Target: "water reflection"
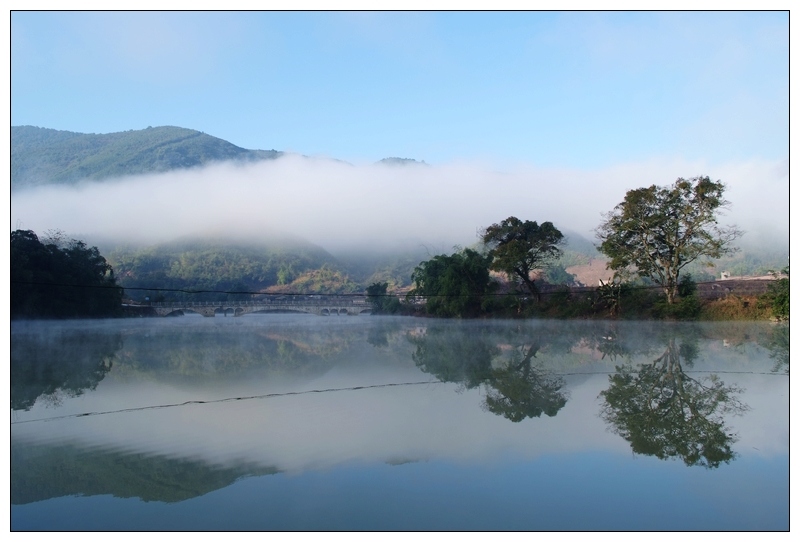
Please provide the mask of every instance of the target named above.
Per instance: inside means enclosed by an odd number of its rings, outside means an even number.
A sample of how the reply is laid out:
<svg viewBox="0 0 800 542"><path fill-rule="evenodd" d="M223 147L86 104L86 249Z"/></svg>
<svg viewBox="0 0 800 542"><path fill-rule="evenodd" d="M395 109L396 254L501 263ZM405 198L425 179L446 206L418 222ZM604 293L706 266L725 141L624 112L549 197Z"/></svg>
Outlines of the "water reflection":
<svg viewBox="0 0 800 542"><path fill-rule="evenodd" d="M599 452L627 459L631 452L713 468L758 449L785 453L789 422L782 402L788 388L788 334L770 325L719 325L610 322L462 322L375 317L334 319L257 317L234 319L180 319L103 323L12 325L12 503L27 503L64 495L110 494L172 503L227 486L242 476L302 472L362 464L409 465L454 461L481 466L506 453L530 460ZM731 417L746 412L745 402L760 406L756 416Z"/></svg>
<svg viewBox="0 0 800 542"><path fill-rule="evenodd" d="M775 362L772 371L778 373L789 374L789 364L790 360L789 353L789 328L788 324L783 323L777 325L774 329L771 337L766 345L770 352L770 356Z"/></svg>
<svg viewBox="0 0 800 542"><path fill-rule="evenodd" d="M186 458L171 458L159 455L126 453L116 450L87 450L72 444L55 446L16 443L12 441L10 450L11 468L11 504L18 505L69 495L112 495L123 498L137 497L143 501L177 502L196 497L226 486L245 476L257 476L277 473L276 469L244 464L221 467Z"/></svg>
<svg viewBox="0 0 800 542"><path fill-rule="evenodd" d="M95 330L63 329L54 333L42 334L35 332L14 334L11 344L10 369L10 383L11 409L29 411L38 399L52 407L59 406L66 397L76 397L87 391L96 389L98 384L109 372L122 345L121 334Z"/></svg>
<svg viewBox="0 0 800 542"><path fill-rule="evenodd" d="M486 393L483 407L488 411L516 422L545 415L552 417L567 403L567 395L563 389L565 381L543 368L536 355L546 344L543 335L535 333L531 337L517 329L498 334L496 330L467 327L453 329L433 327L422 333L409 333L409 340L415 347L412 358L420 369L436 376L440 381L460 383L466 390L485 385Z"/></svg>
<svg viewBox="0 0 800 542"><path fill-rule="evenodd" d="M461 327L453 329L442 327L430 327L424 331L410 333L408 338L415 349L411 357L421 370L434 376L442 382L453 382L461 384L467 389L475 388L490 378L492 373L492 360L500 351L498 345L487 329Z"/></svg>
<svg viewBox="0 0 800 542"><path fill-rule="evenodd" d="M610 387L599 395L603 398L602 416L615 432L629 442L634 452L664 459L678 457L688 466L700 465L709 468L716 468L722 463L729 463L735 456L732 447L736 437L725 424L725 414L741 415L748 407L737 398L743 390L734 385L726 385L716 374L695 378L685 373L681 359L689 367L698 354L696 336L680 342L676 337L669 337L664 353L650 363L637 365L636 369L628 365L618 366L615 374L609 377Z"/></svg>
<svg viewBox="0 0 800 542"><path fill-rule="evenodd" d="M567 395L563 388L565 384L564 379L549 372L534 364L533 360L541 346L540 342L538 340L528 345L520 345L512 350L511 356L504 366L492 370L491 375L486 383L489 388L485 401L485 405L488 411L505 417L513 422L519 422L526 418L534 418L545 414L550 417L555 416L567 401Z"/></svg>

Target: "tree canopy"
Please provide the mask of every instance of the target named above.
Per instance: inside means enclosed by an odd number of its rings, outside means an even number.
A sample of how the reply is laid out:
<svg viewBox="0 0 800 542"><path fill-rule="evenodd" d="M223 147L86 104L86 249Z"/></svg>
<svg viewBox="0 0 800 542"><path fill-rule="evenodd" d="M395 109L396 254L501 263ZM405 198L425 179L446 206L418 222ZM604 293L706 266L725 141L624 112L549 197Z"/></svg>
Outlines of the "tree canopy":
<svg viewBox="0 0 800 542"><path fill-rule="evenodd" d="M511 277L518 277L526 286L531 294L539 298L539 291L530 275L534 270L542 269L553 263L562 253L560 246L564 243L563 234L550 222L544 222L540 225L533 221L522 221L512 216L498 224L494 224L486 229L482 236L483 242L490 247L491 269L505 273Z"/></svg>
<svg viewBox="0 0 800 542"><path fill-rule="evenodd" d="M116 315L121 311L122 289L116 283L113 269L95 247L89 247L82 241L72 239L63 246L57 241L44 244L32 230L17 230L11 233L11 318L46 318L101 317Z"/></svg>
<svg viewBox="0 0 800 542"><path fill-rule="evenodd" d="M387 314L397 312L400 308L400 302L397 297L388 293L388 282L376 282L366 288L367 298L368 302L372 305L372 310L373 314Z"/></svg>
<svg viewBox="0 0 800 542"><path fill-rule="evenodd" d="M598 238L602 241L599 250L610 258L608 268L617 271L632 267L639 276L649 278L662 287L669 303L673 303L677 295L681 270L689 264L702 258L718 258L736 251L731 242L742 234L735 226L719 227L716 215L729 203L722 197L726 187L719 181L711 181L709 177L696 177L687 180L680 177L671 187L652 186L628 191L624 200L606 215L606 220L597 229Z"/></svg>
<svg viewBox="0 0 800 542"><path fill-rule="evenodd" d="M471 249L464 249L451 255L438 255L427 261L421 262L412 273L412 280L415 286L409 293L409 296L420 296L426 298L426 309L429 314L448 317L463 317L476 315L480 312L484 296L490 289L490 282L489 268L490 256L484 256Z"/></svg>

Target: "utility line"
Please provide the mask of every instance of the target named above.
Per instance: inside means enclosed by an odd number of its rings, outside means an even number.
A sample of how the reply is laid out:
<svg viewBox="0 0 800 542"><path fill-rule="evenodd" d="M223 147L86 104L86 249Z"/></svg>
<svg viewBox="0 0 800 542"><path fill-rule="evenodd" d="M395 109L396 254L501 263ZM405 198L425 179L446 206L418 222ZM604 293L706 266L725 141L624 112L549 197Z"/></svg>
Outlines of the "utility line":
<svg viewBox="0 0 800 542"><path fill-rule="evenodd" d="M292 292L267 292L231 290L203 290L172 288L144 287L129 287L118 285L95 285L11 280L11 284L18 284L40 286L105 289L119 289L135 291L166 292L172 292L190 294L226 294L276 296L298 296L321 295L344 297L366 297L367 293L348 293L326 294L311 292L304 293ZM526 292L490 292L486 293L448 294L411 294L411 297L431 298L484 297L496 297L527 296L536 295ZM542 296L569 293L593 293L598 291L599 287L585 286L577 286L551 291L543 291L538 294ZM660 290L664 287L657 285L625 285L629 290ZM375 294L368 297L405 297L397 294L385 293L387 294ZM718 281L695 282L696 285L718 284Z"/></svg>
<svg viewBox="0 0 800 542"><path fill-rule="evenodd" d="M311 390L295 392L274 393L250 396L234 397L212 400L191 400L180 403L147 406L96 412L89 412L59 416L11 422L12 425L17 424L52 421L56 420L130 412L171 408L195 404L209 404L248 400L261 399L318 393L323 393L343 391L356 391L366 389L406 386L413 386L429 384L442 384L442 381L435 380L433 381L425 381L398 383L391 383L340 388L334 388Z"/></svg>
<svg viewBox="0 0 800 542"><path fill-rule="evenodd" d="M18 421L12 421L11 425L54 421L66 419L96 416L148 410L155 410L199 404L211 404L301 395L347 391L357 391L367 389L457 383L453 381L430 380L424 381L380 384L339 388L318 389L304 391L276 393L248 396L233 397L211 400L191 400L180 403L165 404L95 412L88 412L59 416ZM726 371L694 370L683 372L687 374L712 373L735 374L751 374L775 376L788 376L788 374L767 372L741 371ZM576 376L611 375L617 373L609 371L596 371L592 372L581 372L547 373L547 376Z"/></svg>

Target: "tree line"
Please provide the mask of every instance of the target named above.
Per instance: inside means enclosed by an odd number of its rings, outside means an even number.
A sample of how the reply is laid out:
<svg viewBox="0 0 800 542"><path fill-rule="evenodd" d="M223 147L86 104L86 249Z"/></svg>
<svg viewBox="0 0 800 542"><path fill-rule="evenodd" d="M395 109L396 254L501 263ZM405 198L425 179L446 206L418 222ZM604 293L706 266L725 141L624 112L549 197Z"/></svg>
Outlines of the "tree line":
<svg viewBox="0 0 800 542"><path fill-rule="evenodd" d="M614 274L609 283L598 288L587 309L586 299L571 299L568 289L549 299L573 307L574 314L560 312L562 316L585 316L587 312L607 311L607 315L619 315L625 304L641 302L631 290L634 278L661 288L661 299L649 301L652 311L647 315L686 318L696 317L699 311L695 284L685 268L692 263L707 262L739 251L732 243L743 234L736 226L719 226L719 214L730 205L724 198L725 185L706 176L678 180L669 187L652 186L628 191L623 201L607 214L596 230L600 252L609 258L608 267ZM551 277L565 272L555 265L563 253L564 235L551 221L539 222L510 217L481 231L479 248L458 249L452 254L438 255L416 266L411 275L412 286L404 309L396 298L387 293L388 283L374 283L365 289L376 313L393 313L403 310L421 310L430 315L448 317L474 317L492 313L499 314L535 315L531 307L541 307L543 281L533 275L538 272ZM11 253L12 281L12 317L97 317L118 314L122 295L112 268L95 247L88 247L80 240L49 239L43 244L33 231L18 230L12 233ZM788 319L788 277L777 282L763 300L779 319ZM501 285L492 276L492 272L506 276L512 291L500 292ZM356 284L350 284L347 291L352 291Z"/></svg>
<svg viewBox="0 0 800 542"><path fill-rule="evenodd" d="M66 318L118 316L121 311L123 289L117 284L113 269L96 247L89 247L82 241L73 239L65 240L58 231L43 242L32 230L16 230L11 233L10 255L11 265L10 311L12 318Z"/></svg>
<svg viewBox="0 0 800 542"><path fill-rule="evenodd" d="M600 252L609 258L607 266L614 274L606 284L600 286L593 298L576 300L565 289L550 298L552 303L571 302L575 313L566 313L562 305L559 315L585 316L599 311L611 315L619 314L624 303L647 303L649 316L687 318L697 317L700 309L695 283L685 268L691 264L704 263L738 252L733 242L744 233L735 226L719 226L719 214L730 205L724 198L725 184L699 175L690 179L679 178L670 186L653 186L628 191L623 201L607 214L596 230ZM425 312L432 315L450 317L472 317L489 313L506 313L516 305L516 314L532 314L531 302L541 303L543 281L534 278L534 271L547 275L561 255L565 239L560 230L551 222L524 221L512 216L487 228L480 233L481 249L466 248L449 255L439 255L418 265L412 274L413 288L408 295L409 299L425 300ZM760 302L770 305L773 315L781 319L788 319L788 277L773 285ZM499 284L491 279L490 270L506 275L516 296L511 301L498 295ZM656 286L662 293L660 300L631 290L635 280ZM782 271L788 276L788 267Z"/></svg>

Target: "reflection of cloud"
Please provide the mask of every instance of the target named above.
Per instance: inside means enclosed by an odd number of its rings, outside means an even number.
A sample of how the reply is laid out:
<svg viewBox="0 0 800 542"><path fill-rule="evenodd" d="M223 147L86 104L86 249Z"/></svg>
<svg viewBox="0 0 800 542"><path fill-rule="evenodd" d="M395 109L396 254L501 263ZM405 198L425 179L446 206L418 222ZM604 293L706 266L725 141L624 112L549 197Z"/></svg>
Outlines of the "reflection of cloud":
<svg viewBox="0 0 800 542"><path fill-rule="evenodd" d="M524 457L597 448L624 452L626 444L607 432L602 422L586 427L584 409L592 403L606 380L598 377L572 409L568 405L555 418L537 419L520 432L520 425L483 411L480 406L482 397L478 390L456 393L457 385L435 383L430 385L397 387L279 397L263 400L241 401L136 412L14 425L14 438L55 443L64 438L95 446L141 451L178 457L200 457L211 463L246 461L290 471L329 466L353 460L369 461L412 460L442 458L468 462L485 460L502 451L511 451ZM140 385L136 391L111 384L106 390L114 396L103 398L96 392L82 406L98 412L106 404L142 402L175 401L176 390L153 384ZM338 387L345 381L370 382L375 376L340 375L315 382L314 387ZM393 380L420 374L417 370L403 375L394 373Z"/></svg>
<svg viewBox="0 0 800 542"><path fill-rule="evenodd" d="M291 232L327 248L383 246L393 242L438 243L448 248L454 244L469 245L477 241L477 230L512 215L525 219L554 222L557 227L591 236L603 215L622 200L627 190L651 184L670 185L676 178L707 174L728 184L732 210L721 218L722 224L733 222L753 234L753 228L771 233L788 231L788 176L774 179L777 163L764 161L711 167L706 164L664 160L621 165L600 170L582 170L520 168L502 174L479 165L463 163L434 167L367 165L356 166L330 161L293 157L247 165L220 164L197 170L188 170L66 187L48 187L13 194L11 210L11 227L19 221L36 232L59 228L70 235L162 241L189 234L213 231L235 235L261 235L273 231ZM763 189L768 178L770 189Z"/></svg>
<svg viewBox="0 0 800 542"><path fill-rule="evenodd" d="M55 444L65 439L91 446L201 459L213 464L235 464L242 461L293 471L321 468L354 460L372 462L441 459L468 462L485 461L504 453L529 458L550 454L604 450L628 455L629 443L607 431L605 423L596 416L598 394L608 386L607 375L593 375L576 382L568 378L571 399L556 417L531 419L516 424L481 409L482 393L479 389L458 392L455 384L432 384L276 397L263 400L239 401L61 420L47 423L14 424L12 438ZM150 382L133 386L112 380L69 407L77 411L100 411L112 406L197 399L199 391L183 391ZM785 413L767 424L749 415L731 422L740 437L737 451L744 455L769 455L786 453L788 424ZM371 370L361 366L356 371L338 370L310 383L269 383L270 389L285 391L316 388L334 388L419 379L420 373L413 369ZM771 379L765 389L755 385L746 401L777 413L785 401L775 397L787 391L785 380ZM263 389L268 384L259 381L246 384ZM241 389L218 390L214 393L241 393ZM40 418L47 410L25 414Z"/></svg>

